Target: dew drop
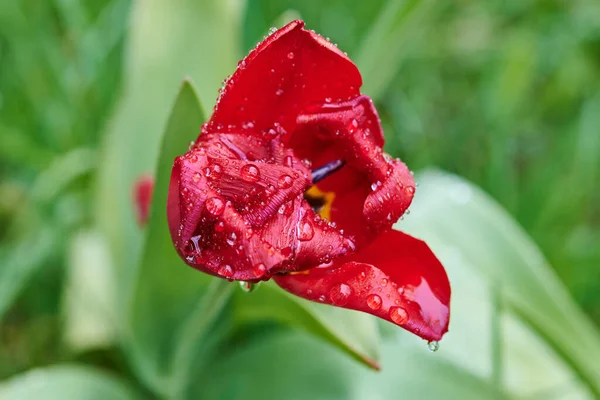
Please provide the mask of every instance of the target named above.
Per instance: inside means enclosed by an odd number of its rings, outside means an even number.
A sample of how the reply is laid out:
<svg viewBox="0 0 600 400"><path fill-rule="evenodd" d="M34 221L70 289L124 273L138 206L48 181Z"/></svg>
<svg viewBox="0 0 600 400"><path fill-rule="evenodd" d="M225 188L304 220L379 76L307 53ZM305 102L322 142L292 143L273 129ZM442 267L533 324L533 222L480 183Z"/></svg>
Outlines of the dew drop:
<svg viewBox="0 0 600 400"><path fill-rule="evenodd" d="M358 122L356 119L352 119L348 125L347 130L348 128L348 132L352 134L353 133L357 130L358 126Z"/></svg>
<svg viewBox="0 0 600 400"><path fill-rule="evenodd" d="M218 272L220 275L225 277L228 278L232 277L234 274L234 272L231 266L226 264L224 264L219 268Z"/></svg>
<svg viewBox="0 0 600 400"><path fill-rule="evenodd" d="M302 222L301 222L298 228L298 239L302 241L307 241L311 240L314 236L314 229L312 225L309 221L304 221Z"/></svg>
<svg viewBox="0 0 600 400"><path fill-rule="evenodd" d="M225 206L224 201L217 197L212 197L207 200L205 204L207 211L211 214L215 216L221 215L223 213Z"/></svg>
<svg viewBox="0 0 600 400"><path fill-rule="evenodd" d="M240 173L242 179L248 182L257 182L260 178L260 172L258 168L254 165L252 164L246 164L241 168Z"/></svg>
<svg viewBox="0 0 600 400"><path fill-rule="evenodd" d="M330 291L330 296L331 300L334 305L341 306L345 305L348 301L352 291L351 287L346 284L342 283L333 287Z"/></svg>
<svg viewBox="0 0 600 400"><path fill-rule="evenodd" d="M282 89L277 89L275 93L277 96L281 96L284 92L284 90Z"/></svg>
<svg viewBox="0 0 600 400"><path fill-rule="evenodd" d="M408 314L406 310L404 308L400 307L391 307L389 314L391 320L395 323L399 325L405 324L408 320Z"/></svg>
<svg viewBox="0 0 600 400"><path fill-rule="evenodd" d="M358 279L362 281L364 281L366 278L366 274L365 272L361 272L359 275Z"/></svg>
<svg viewBox="0 0 600 400"><path fill-rule="evenodd" d="M256 290L259 284L250 282L242 281L239 282L240 287L242 290L243 291L247 293L252 292Z"/></svg>
<svg viewBox="0 0 600 400"><path fill-rule="evenodd" d="M382 304L382 300L380 296L375 294L371 294L366 298L368 307L374 310L378 310L381 306Z"/></svg>
<svg viewBox="0 0 600 400"><path fill-rule="evenodd" d="M281 175L278 180L278 184L279 188L283 189L287 189L291 187L293 183L293 182L292 178L288 175Z"/></svg>
<svg viewBox="0 0 600 400"><path fill-rule="evenodd" d="M258 263L260 264L256 264L253 268L253 271L254 275L258 278L263 276L266 272L266 266L262 263Z"/></svg>
<svg viewBox="0 0 600 400"><path fill-rule="evenodd" d="M429 351L434 352L435 352L439 350L439 342L437 341L429 341L427 344Z"/></svg>
<svg viewBox="0 0 600 400"><path fill-rule="evenodd" d="M217 232L223 232L225 228L225 225L223 221L220 221L215 224L214 229Z"/></svg>
<svg viewBox="0 0 600 400"><path fill-rule="evenodd" d="M382 278L381 283L382 286L386 286L388 283L388 279L386 278Z"/></svg>
<svg viewBox="0 0 600 400"><path fill-rule="evenodd" d="M404 190L407 195L411 195L411 196L413 195L415 191L414 187L410 186L406 186Z"/></svg>
<svg viewBox="0 0 600 400"><path fill-rule="evenodd" d="M228 238L227 236L226 242L231 246L235 245L235 244L237 240L237 236L235 232L231 232L231 233Z"/></svg>
<svg viewBox="0 0 600 400"><path fill-rule="evenodd" d="M293 52L289 52L287 55L287 58L291 60L294 59L295 55Z"/></svg>

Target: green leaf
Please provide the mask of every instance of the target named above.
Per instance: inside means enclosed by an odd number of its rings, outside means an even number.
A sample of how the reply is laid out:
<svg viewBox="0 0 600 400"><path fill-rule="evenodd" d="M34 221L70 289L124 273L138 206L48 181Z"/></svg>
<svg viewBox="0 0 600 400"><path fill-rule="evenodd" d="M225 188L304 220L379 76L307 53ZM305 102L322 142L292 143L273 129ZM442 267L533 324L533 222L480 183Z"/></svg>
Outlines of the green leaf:
<svg viewBox="0 0 600 400"><path fill-rule="evenodd" d="M140 398L125 383L106 373L89 367L70 365L61 365L32 370L17 376L0 384L0 397L4 400L35 400L39 399L50 400L65 400L69 399L86 400L127 400Z"/></svg>
<svg viewBox="0 0 600 400"><path fill-rule="evenodd" d="M195 388L195 395L204 399L284 399L288 400L321 399L457 399L488 399L498 395L490 384L428 352L426 346L414 347L388 343L383 347L382 371L375 372L348 361L344 354L307 335L285 333L265 337L249 344L227 357L214 362L210 371L210 376L199 380Z"/></svg>
<svg viewBox="0 0 600 400"><path fill-rule="evenodd" d="M99 173L95 216L98 224L109 243L120 286L118 304L123 304L130 296L137 276L136 267L139 261L143 240L143 236L135 221L131 197L132 184L143 174L151 174L156 167L161 138L166 124L172 99L176 96L178 85L184 77L188 76L198 84L201 97L205 104L214 104L221 81L234 69L239 58L238 51L239 47L238 36L240 13L239 0L228 1L214 0L201 1L191 0L149 0L133 3L128 39L123 89L123 95L108 126ZM193 131L188 132L187 142L194 140L200 130L198 125ZM121 308L121 324L126 319Z"/></svg>
<svg viewBox="0 0 600 400"><path fill-rule="evenodd" d="M387 4L382 9L377 19L373 22L370 30L364 38L360 47L354 58L362 74L364 83L362 91L376 99L380 96L395 76L412 43L416 43L428 25L426 17L431 14L430 10L435 3L430 0L388 0Z"/></svg>
<svg viewBox="0 0 600 400"><path fill-rule="evenodd" d="M184 264L176 252L171 239L167 222L166 207L170 177L174 158L186 151L190 139L195 136L204 120L200 104L191 83L187 79L183 83L171 112L163 140L156 170L155 186L143 250L137 272L137 280L130 300L128 337L128 343L134 350L134 355L145 377L154 385L158 376L167 376L168 360L170 353L175 329L190 313L210 280L209 276L198 272Z"/></svg>
<svg viewBox="0 0 600 400"><path fill-rule="evenodd" d="M285 292L273 283L261 284L260 290L250 293L238 293L235 297L235 305L236 317L239 324L254 323L261 321L274 321L305 330L339 348L361 362L372 368L378 368L380 355L380 340L376 322L374 318L366 314L311 302Z"/></svg>
<svg viewBox="0 0 600 400"><path fill-rule="evenodd" d="M419 187L411 213L398 227L427 241L447 268L453 289L452 312L450 331L442 343L455 363L489 377L495 376L506 390L521 396L527 395L536 398L547 398L542 393L561 391L557 398L574 394L586 398L600 395L600 371L596 365L600 355L600 335L574 302L535 246L514 220L488 196L474 186L459 178L438 172L429 172L418 176ZM501 290L501 308L497 307L496 290ZM493 324L487 322L495 320L493 312L500 312L500 320Z"/></svg>

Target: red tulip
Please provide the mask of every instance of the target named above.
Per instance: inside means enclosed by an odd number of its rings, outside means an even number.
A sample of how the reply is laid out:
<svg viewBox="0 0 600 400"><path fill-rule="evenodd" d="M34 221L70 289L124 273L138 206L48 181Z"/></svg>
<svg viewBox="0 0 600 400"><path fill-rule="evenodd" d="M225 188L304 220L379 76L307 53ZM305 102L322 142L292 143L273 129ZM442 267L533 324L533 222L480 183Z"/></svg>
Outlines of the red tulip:
<svg viewBox="0 0 600 400"><path fill-rule="evenodd" d="M252 282L273 278L283 289L306 299L370 313L400 326L427 340L439 340L447 330L449 318L450 287L444 268L424 242L391 228L410 205L415 191L414 181L406 165L382 152L384 137L376 110L370 98L360 94L361 76L353 62L333 44L311 31L305 30L303 21L294 21L269 36L244 59L222 89L212 116L189 151L174 160L167 207L170 232L177 251L187 264L201 271L222 278Z"/></svg>

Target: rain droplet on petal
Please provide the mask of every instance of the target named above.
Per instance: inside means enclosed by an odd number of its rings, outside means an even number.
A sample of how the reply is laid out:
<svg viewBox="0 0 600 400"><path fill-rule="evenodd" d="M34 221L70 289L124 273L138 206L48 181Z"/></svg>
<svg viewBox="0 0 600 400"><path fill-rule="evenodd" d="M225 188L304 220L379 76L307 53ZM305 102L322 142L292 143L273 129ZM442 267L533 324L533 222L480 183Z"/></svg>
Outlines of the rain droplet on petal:
<svg viewBox="0 0 600 400"><path fill-rule="evenodd" d="M240 173L242 179L248 182L257 182L260 178L260 172L258 168L254 165L252 164L246 164L241 168Z"/></svg>
<svg viewBox="0 0 600 400"><path fill-rule="evenodd" d="M217 232L223 232L225 228L225 225L223 221L220 221L215 224L214 229Z"/></svg>
<svg viewBox="0 0 600 400"><path fill-rule="evenodd" d="M278 184L279 188L283 189L287 189L291 187L293 183L293 182L292 178L288 175L281 175L278 180Z"/></svg>
<svg viewBox="0 0 600 400"><path fill-rule="evenodd" d="M223 264L219 269L218 271L219 275L229 278L233 276L234 274L234 272L231 266L226 264Z"/></svg>
<svg viewBox="0 0 600 400"><path fill-rule="evenodd" d="M295 55L293 52L289 52L287 55L287 58L291 60L294 59Z"/></svg>
<svg viewBox="0 0 600 400"><path fill-rule="evenodd" d="M380 296L375 294L370 294L367 298L367 303L368 307L374 310L378 310L381 306L382 304L382 300Z"/></svg>
<svg viewBox="0 0 600 400"><path fill-rule="evenodd" d="M395 323L399 325L405 324L408 320L408 314L406 310L404 308L400 307L391 307L389 314L391 320Z"/></svg>
<svg viewBox="0 0 600 400"><path fill-rule="evenodd" d="M258 278L263 276L266 272L266 266L262 263L258 263L260 264L256 264L253 268L253 271L254 275Z"/></svg>
<svg viewBox="0 0 600 400"><path fill-rule="evenodd" d="M431 352L435 352L439 350L439 342L437 341L429 341L427 344L428 348Z"/></svg>
<svg viewBox="0 0 600 400"><path fill-rule="evenodd" d="M352 293L351 287L346 284L342 283L334 286L330 291L330 297L333 304L338 306L342 306L346 304L349 298Z"/></svg>
<svg viewBox="0 0 600 400"><path fill-rule="evenodd" d="M205 204L205 207L209 213L215 216L221 215L223 213L225 206L224 201L217 197L212 197L207 200Z"/></svg>
<svg viewBox="0 0 600 400"><path fill-rule="evenodd" d="M298 239L302 241L307 241L311 240L314 236L314 229L311 223L307 220L306 220L302 222L301 222L298 228Z"/></svg>
<svg viewBox="0 0 600 400"><path fill-rule="evenodd" d="M353 133L357 130L358 126L358 122L356 119L352 119L348 125L347 130L348 128L348 132L352 134Z"/></svg>

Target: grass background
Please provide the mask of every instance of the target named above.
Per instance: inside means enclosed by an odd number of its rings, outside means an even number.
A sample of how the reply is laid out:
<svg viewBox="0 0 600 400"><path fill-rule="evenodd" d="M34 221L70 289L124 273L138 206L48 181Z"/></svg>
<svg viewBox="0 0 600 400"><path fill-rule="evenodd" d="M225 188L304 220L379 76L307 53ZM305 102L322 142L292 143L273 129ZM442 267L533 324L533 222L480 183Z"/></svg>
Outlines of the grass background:
<svg viewBox="0 0 600 400"><path fill-rule="evenodd" d="M419 2L419 18L405 27L400 40L384 42L372 28L389 2L250 0L241 6L240 58L263 37L267 28L295 15L301 16L309 27L329 38L356 60L365 77L365 93L379 96L378 108L384 124L388 152L403 159L414 170L435 166L468 178L500 202L534 239L571 293L596 324L600 325L600 5L595 1L526 0L492 1ZM15 298L0 324L0 379L32 367L75 358L108 366L126 375L130 373L118 349L76 355L62 345L62 307L69 254L74 234L92 225L99 153L110 119L123 93L123 78L132 3L128 0L17 0L0 2L0 279L0 295ZM397 50L403 52L391 66L384 57ZM374 77L391 74L389 84L380 85ZM20 272L7 277L8 265L19 265ZM32 279L25 280L23 271L37 269ZM223 79L232 71L223 70Z"/></svg>

